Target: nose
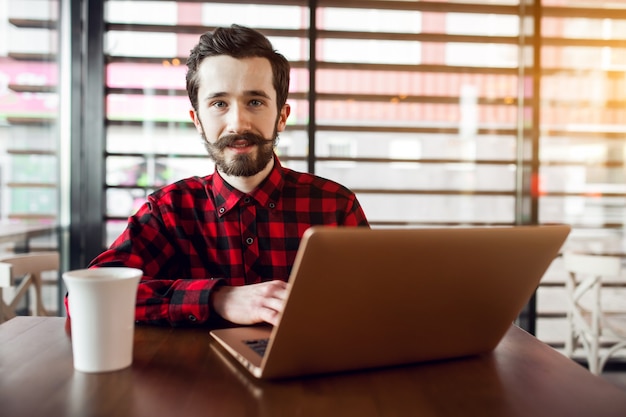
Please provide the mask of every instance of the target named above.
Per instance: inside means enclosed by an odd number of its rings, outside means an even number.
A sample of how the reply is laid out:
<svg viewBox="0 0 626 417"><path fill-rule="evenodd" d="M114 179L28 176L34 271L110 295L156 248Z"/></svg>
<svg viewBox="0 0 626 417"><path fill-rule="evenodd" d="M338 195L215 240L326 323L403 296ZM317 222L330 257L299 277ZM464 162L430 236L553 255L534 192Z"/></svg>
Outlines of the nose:
<svg viewBox="0 0 626 417"><path fill-rule="evenodd" d="M229 133L239 134L244 133L249 131L251 127L250 115L246 110L244 106L237 104L230 106L227 118L227 129Z"/></svg>

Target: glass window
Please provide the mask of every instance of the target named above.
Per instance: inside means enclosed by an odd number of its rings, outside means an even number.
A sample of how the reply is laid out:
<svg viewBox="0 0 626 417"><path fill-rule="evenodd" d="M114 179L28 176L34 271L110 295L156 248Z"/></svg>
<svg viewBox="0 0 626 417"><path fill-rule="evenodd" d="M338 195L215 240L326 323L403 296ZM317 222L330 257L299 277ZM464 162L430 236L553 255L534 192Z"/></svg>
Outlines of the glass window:
<svg viewBox="0 0 626 417"><path fill-rule="evenodd" d="M56 223L58 211L58 190L57 139L55 125L58 114L58 66L55 59L57 51L57 33L55 28L58 17L58 1L46 0L35 0L27 2L15 0L1 0L0 5L0 162L0 222L14 222L18 223L33 222Z"/></svg>
<svg viewBox="0 0 626 417"><path fill-rule="evenodd" d="M30 239L27 243L21 240L3 241L0 245L0 257L24 250L58 250L56 227L60 222L59 207L60 184L57 123L59 119L58 70L59 66L57 61L58 43L57 25L59 18L59 0L0 0L0 231L6 225L41 225L51 228L48 235ZM43 277L56 285L43 284L42 299L45 309L52 313L61 311L54 273ZM13 288L7 288L4 292L10 296ZM17 306L20 314L26 304Z"/></svg>

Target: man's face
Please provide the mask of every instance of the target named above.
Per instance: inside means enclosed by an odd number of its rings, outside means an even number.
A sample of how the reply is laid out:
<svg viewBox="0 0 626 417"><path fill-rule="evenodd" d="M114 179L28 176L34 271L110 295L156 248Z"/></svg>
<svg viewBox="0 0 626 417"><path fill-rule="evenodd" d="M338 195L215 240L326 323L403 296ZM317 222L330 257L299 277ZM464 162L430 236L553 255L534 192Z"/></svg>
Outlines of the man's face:
<svg viewBox="0 0 626 417"><path fill-rule="evenodd" d="M248 177L256 174L266 167L273 157L273 149L278 132L283 131L290 110L288 105L284 106L280 113L277 111L276 92L273 86L273 78L271 66L267 59L256 57L252 58L236 59L229 56L221 55L204 59L199 68L198 112L191 109L190 113L195 126L204 139L207 150L214 161L219 171L227 175Z"/></svg>

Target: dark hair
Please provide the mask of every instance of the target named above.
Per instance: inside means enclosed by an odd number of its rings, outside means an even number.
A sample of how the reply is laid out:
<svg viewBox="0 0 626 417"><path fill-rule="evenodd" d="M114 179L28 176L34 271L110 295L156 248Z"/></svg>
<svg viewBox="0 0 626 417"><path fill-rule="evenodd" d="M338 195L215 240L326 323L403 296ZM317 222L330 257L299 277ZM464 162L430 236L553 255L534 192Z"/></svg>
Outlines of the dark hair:
<svg viewBox="0 0 626 417"><path fill-rule="evenodd" d="M271 65L273 73L273 83L277 96L277 105L279 114L286 101L288 94L290 78L290 65L285 57L273 49L271 42L262 34L252 29L234 24L229 27L220 27L211 32L207 32L200 36L199 42L191 51L186 64L188 68L186 76L186 86L189 98L194 109L198 111L198 92L199 86L198 69L203 60L208 57L222 55L227 55L238 59L243 58L260 57L268 59Z"/></svg>

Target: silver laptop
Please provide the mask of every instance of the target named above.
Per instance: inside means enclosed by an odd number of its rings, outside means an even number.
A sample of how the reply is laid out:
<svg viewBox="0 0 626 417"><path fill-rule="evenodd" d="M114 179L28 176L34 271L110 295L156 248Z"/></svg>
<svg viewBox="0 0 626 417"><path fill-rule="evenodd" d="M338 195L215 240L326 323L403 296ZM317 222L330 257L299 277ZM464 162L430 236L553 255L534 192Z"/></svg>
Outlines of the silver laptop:
<svg viewBox="0 0 626 417"><path fill-rule="evenodd" d="M284 310L277 325L228 328L211 331L212 337L257 378L279 378L381 367L461 357L489 352L495 348L533 293L546 270L557 255L570 230L568 225L484 228L404 229L385 229L313 227L303 236L290 279L289 293Z"/></svg>

